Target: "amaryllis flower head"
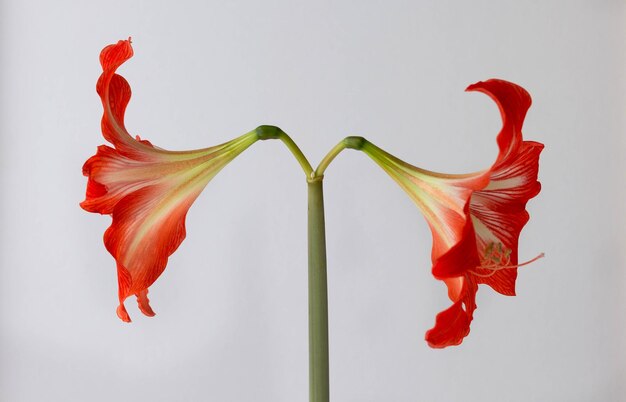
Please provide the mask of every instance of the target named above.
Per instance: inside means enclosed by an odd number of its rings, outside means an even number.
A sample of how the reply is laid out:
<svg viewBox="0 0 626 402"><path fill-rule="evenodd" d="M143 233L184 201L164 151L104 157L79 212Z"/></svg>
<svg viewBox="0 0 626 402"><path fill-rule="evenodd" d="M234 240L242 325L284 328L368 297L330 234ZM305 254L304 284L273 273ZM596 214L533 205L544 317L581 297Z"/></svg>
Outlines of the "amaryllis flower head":
<svg viewBox="0 0 626 402"><path fill-rule="evenodd" d="M185 217L191 205L210 180L227 164L257 140L258 136L254 131L224 144L209 148L190 151L173 152L157 148L147 141L132 137L127 131L124 124L124 113L131 96L130 86L122 76L115 74L117 68L133 55L130 39L105 47L99 56L103 71L97 83L97 91L101 98L104 109L102 121L102 131L105 139L113 144L114 148L104 145L99 146L96 154L87 160L83 167L83 174L88 177L86 198L80 205L86 211L112 215L112 223L104 235L104 244L116 260L119 286L119 306L116 313L124 321L129 322L130 318L124 306L124 300L134 294L137 298L140 310L146 315L154 316L147 297L148 289L164 270L169 256L176 250L185 237Z"/></svg>
<svg viewBox="0 0 626 402"><path fill-rule="evenodd" d="M544 144L522 140L522 126L526 113L531 104L531 97L522 87L506 81L494 79L468 86L467 90L483 92L495 101L501 111L503 126L497 138L499 149L498 158L488 170L464 175L441 174L421 169L406 163L364 140L358 146L387 172L409 195L425 216L433 235L432 274L446 283L452 306L437 315L435 326L425 334L430 347L440 348L461 343L464 337L468 335L476 306L475 297L479 284L487 284L502 295L515 295L515 282L517 275L518 260L518 241L521 230L530 217L525 207L528 200L538 194L541 187L537 180L539 156Z"/></svg>

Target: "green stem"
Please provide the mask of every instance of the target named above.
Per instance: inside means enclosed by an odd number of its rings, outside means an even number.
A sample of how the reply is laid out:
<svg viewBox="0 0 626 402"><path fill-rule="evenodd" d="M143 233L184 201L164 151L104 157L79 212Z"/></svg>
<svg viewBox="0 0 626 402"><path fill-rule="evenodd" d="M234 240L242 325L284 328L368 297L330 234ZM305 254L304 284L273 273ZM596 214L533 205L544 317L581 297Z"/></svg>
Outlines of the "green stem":
<svg viewBox="0 0 626 402"><path fill-rule="evenodd" d="M275 126L263 125L255 129L258 139L263 140L274 139L278 139L282 141L296 159L302 168L306 176L307 180L314 177L314 172L311 165L300 149L292 139L281 129Z"/></svg>
<svg viewBox="0 0 626 402"><path fill-rule="evenodd" d="M361 137L347 137L334 147L323 159L315 171L294 141L278 127L272 126L259 126L256 130L257 137L262 140L271 139L280 139L288 148L300 164L307 178L308 188L308 292L309 314L309 402L329 402L329 365L328 320L327 271L323 190L323 175L325 170L337 155L346 148L361 149L366 141Z"/></svg>
<svg viewBox="0 0 626 402"><path fill-rule="evenodd" d="M315 172L313 177L323 177L325 170L340 152L347 148L350 149L361 149L366 140L361 137L350 136L345 138L329 151L319 164Z"/></svg>
<svg viewBox="0 0 626 402"><path fill-rule="evenodd" d="M300 149L294 141L285 133L281 131L279 135L279 139L284 143L294 156L302 168L304 172L307 177L307 179L313 177L313 169L311 165Z"/></svg>
<svg viewBox="0 0 626 402"><path fill-rule="evenodd" d="M315 176L323 176L325 171L328 166L335 158L338 154L346 148L345 140L343 140L336 145L336 146L332 148L322 160L319 164L315 172Z"/></svg>
<svg viewBox="0 0 626 402"><path fill-rule="evenodd" d="M308 284L309 320L309 402L329 402L329 364L327 276L323 187L322 177L314 177L308 181Z"/></svg>

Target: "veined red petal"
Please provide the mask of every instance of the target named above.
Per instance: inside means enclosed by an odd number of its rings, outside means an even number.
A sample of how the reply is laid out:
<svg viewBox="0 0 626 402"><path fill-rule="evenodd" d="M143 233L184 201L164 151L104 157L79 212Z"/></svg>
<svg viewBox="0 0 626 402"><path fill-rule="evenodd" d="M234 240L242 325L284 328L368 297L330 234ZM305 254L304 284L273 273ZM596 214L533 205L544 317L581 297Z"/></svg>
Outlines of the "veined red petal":
<svg viewBox="0 0 626 402"><path fill-rule="evenodd" d="M194 164L168 159L155 152L147 152L140 156L135 154L131 157L123 154L116 149L105 145L100 145L96 154L86 161L83 167L83 175L90 177L85 201L80 204L82 208L90 212L95 212L103 214L110 214L119 201L127 195L144 187L158 183L168 176L180 174L189 167L199 166L207 159L209 155L199 153Z"/></svg>
<svg viewBox="0 0 626 402"><path fill-rule="evenodd" d="M147 150L151 147L141 142L135 141L127 131L124 125L124 114L131 97L131 88L125 79L115 73L118 67L133 56L133 50L129 39L105 47L101 53L100 58L103 71L96 85L96 89L102 100L104 111L102 121L102 131L105 139L113 144L119 152L138 159L147 155Z"/></svg>
<svg viewBox="0 0 626 402"><path fill-rule="evenodd" d="M453 346L461 344L464 337L468 335L470 331L471 316L463 309L462 300L454 303L451 307L437 314L435 321L435 326L426 332L425 339L430 347L435 348L443 348L449 346Z"/></svg>
<svg viewBox="0 0 626 402"><path fill-rule="evenodd" d="M108 75L103 73L98 82L97 86L97 90L103 102L104 112L101 123L102 132L105 139L117 147L121 146L123 150L133 151L133 139L127 131L124 122L124 116L126 108L132 95L130 86L124 78L119 75L115 74Z"/></svg>
<svg viewBox="0 0 626 402"><path fill-rule="evenodd" d="M504 80L496 79L492 79L482 82L482 81L469 86L465 91L476 91L484 93L491 97L497 104L501 113L503 124L502 128L497 137L497 141L500 151L496 163L497 164L508 156L516 152L522 141L522 134L521 130L527 111L531 105L531 98L528 92L520 86Z"/></svg>
<svg viewBox="0 0 626 402"><path fill-rule="evenodd" d="M135 294L141 311L148 316L155 315L147 299L148 289L164 270L169 257L178 247L185 237L185 217L191 205L206 185L221 169L258 139L256 132L251 132L226 143L214 147L190 151L172 152L153 146L149 141L131 137L124 125L124 114L131 96L130 84L114 71L133 55L129 40L105 47L100 56L103 72L98 81L97 90L103 104L102 132L105 138L113 144L115 148L103 145L83 166L83 174L89 177L85 199L80 206L88 211L112 215L113 221L104 236L105 245L117 263L119 304L117 314L123 321L131 322L123 300Z"/></svg>
<svg viewBox="0 0 626 402"><path fill-rule="evenodd" d="M462 278L463 283L461 297L449 308L437 314L435 321L435 326L426 332L425 339L432 348L444 348L461 344L463 340L470 332L470 325L473 318L473 313L476 308L475 301L475 296L477 289L477 284L466 278Z"/></svg>
<svg viewBox="0 0 626 402"><path fill-rule="evenodd" d="M114 72L118 67L133 56L133 50L131 44L131 38L127 40L121 40L114 44L106 46L101 52L100 57L100 61L103 71L110 71Z"/></svg>
<svg viewBox="0 0 626 402"><path fill-rule="evenodd" d="M458 242L451 247L437 258L433 258L432 274L435 278L440 279L459 277L480 264L480 260L476 245L476 236L474 232L474 228L470 219L467 219L462 229ZM469 216L469 199L468 203L464 209L465 216Z"/></svg>
<svg viewBox="0 0 626 402"><path fill-rule="evenodd" d="M486 171L463 175L456 175L442 174L425 170L411 165L382 150L367 140L361 149L390 175L410 197L425 217L433 235L432 261L436 261L447 253L464 239L464 235L468 222L467 206L472 192L487 186L489 179Z"/></svg>
<svg viewBox="0 0 626 402"><path fill-rule="evenodd" d="M168 258L177 248L185 237L185 217L189 208L205 186L224 166L256 141L256 136L251 133L219 146L195 152L196 158L190 159L190 153L182 153L178 159L171 158L152 161L148 157L143 160L134 160L107 146L99 146L98 153L86 162L83 172L91 178L86 200L81 205L85 210L112 215L113 221L111 227L105 233L104 240L107 248L117 261L120 305L117 313L124 322L131 320L123 305L124 300L131 295L136 295L142 312L147 315L154 315L146 297L148 288L164 270Z"/></svg>
<svg viewBox="0 0 626 402"><path fill-rule="evenodd" d="M194 188L181 194L178 193L176 188L167 188L161 185L145 187L128 195L117 204L112 214L113 220L111 227L105 232L104 241L107 248L117 261L121 269L127 271L130 281L125 274L119 278L120 285L119 294L120 304L130 295L136 295L142 311L148 315L154 314L147 303L147 290L161 274L165 268L168 258L178 247L186 236L185 227L185 217L189 208L205 185L194 183Z"/></svg>
<svg viewBox="0 0 626 402"><path fill-rule="evenodd" d="M98 148L97 153L86 161L83 167L83 174L89 177L86 198L80 205L84 209L90 212L95 212L109 215L120 200L133 191L162 179L158 169L150 174L149 165L142 164L121 154L115 149L101 144ZM138 170L144 171L142 176Z"/></svg>
<svg viewBox="0 0 626 402"><path fill-rule="evenodd" d="M529 215L525 208L528 201L539 193L541 186L537 180L539 157L544 145L535 142L523 141L515 155L511 155L506 159L507 163L499 163L491 173L489 185L483 189L473 193L470 202L470 212L476 235L476 242L479 252L483 252L491 244L501 244L509 254L508 266L514 266L518 265L518 241L522 229L529 219ZM478 282L487 284L500 293L506 295L515 295L515 282L517 274L517 268L508 268L496 271L490 271L477 270L484 275L477 277Z"/></svg>
<svg viewBox="0 0 626 402"><path fill-rule="evenodd" d="M522 129L525 116L531 104L531 97L522 87L506 81L493 79L468 86L467 91L480 91L491 97L497 104L501 113L503 125L497 137L499 149L498 157L489 170L467 175L449 175L427 171L407 164L366 141L361 149L382 167L410 196L426 218L433 234L432 271L436 278L444 281L448 289L448 296L454 303L450 308L438 314L435 327L425 336L432 347L442 347L459 344L468 333L475 306L475 295L479 283L487 284L500 293L514 296L518 259L517 253L519 233L529 218L525 208L526 202L540 191L540 185L537 181L538 161L543 144L523 140Z"/></svg>

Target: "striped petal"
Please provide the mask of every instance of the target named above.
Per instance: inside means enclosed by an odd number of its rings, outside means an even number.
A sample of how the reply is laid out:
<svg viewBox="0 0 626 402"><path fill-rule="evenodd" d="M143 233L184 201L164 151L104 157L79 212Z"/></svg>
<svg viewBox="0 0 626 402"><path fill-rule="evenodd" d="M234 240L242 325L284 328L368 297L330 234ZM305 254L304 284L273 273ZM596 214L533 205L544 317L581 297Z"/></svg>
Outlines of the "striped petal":
<svg viewBox="0 0 626 402"><path fill-rule="evenodd" d="M433 275L447 284L449 298L454 302L452 306L437 315L435 326L426 333L426 339L430 347L439 348L460 344L464 337L468 335L475 308L475 295L478 285L465 275L481 263L476 246L476 238L469 212L471 195L489 184L489 171L463 175L448 175L427 171L405 163L366 141L361 149L367 154L393 178L405 191L418 207L426 219L433 237L433 246L431 255Z"/></svg>
<svg viewBox="0 0 626 402"><path fill-rule="evenodd" d="M517 276L518 252L518 240L522 229L529 219L529 215L525 208L528 201L540 192L541 186L538 181L539 157L544 144L531 141L523 141L522 128L525 116L531 104L531 98L527 91L515 84L500 80L489 80L469 86L468 91L480 91L491 97L499 107L502 119L502 127L498 137L499 155L490 170L489 183L485 188L473 193L470 203L470 214L475 231L477 248L481 256L481 266L489 267L474 270L477 282L487 284L500 293L506 295L515 295L515 281Z"/></svg>
<svg viewBox="0 0 626 402"><path fill-rule="evenodd" d="M469 223L467 209L470 198L473 192L484 187L488 184L488 172L481 172L464 175L453 175L436 173L413 166L384 151L368 141L365 141L361 149L396 181L418 207L426 219L433 236L432 260L436 261L441 258L453 248L459 245L466 236L467 227Z"/></svg>
<svg viewBox="0 0 626 402"><path fill-rule="evenodd" d="M526 114L532 103L530 95L525 89L518 85L504 80L496 79L490 79L490 80L478 82L467 87L466 91L470 92L474 91L483 93L492 98L498 107L501 114L503 125L497 137L497 141L499 148L499 154L493 166L496 166L510 156L514 156L522 142L522 127Z"/></svg>
<svg viewBox="0 0 626 402"><path fill-rule="evenodd" d="M469 213L472 228L463 242L469 242L468 238L473 238L473 250L459 246L435 264L432 272L436 273L443 260L450 265L467 266L467 255L473 262L477 253L480 262L467 270L455 280L445 280L449 295L454 304L437 317L435 327L427 332L426 338L431 347L443 347L460 344L463 338L467 336L475 307L475 296L479 283L487 284L499 293L506 295L515 295L515 282L517 274L519 234L530 217L525 209L526 202L539 193L541 186L537 180L539 156L544 144L522 140L522 126L526 113L531 104L530 95L522 88L512 83L500 80L490 80L467 87L471 91L480 91L490 96L500 108L503 125L498 137L499 155L488 173L489 182L486 186L473 192L469 204ZM456 319L452 321L448 318L454 315ZM441 317L448 317L447 322Z"/></svg>
<svg viewBox="0 0 626 402"><path fill-rule="evenodd" d="M112 215L112 223L105 233L104 240L107 249L115 258L117 265L120 304L117 311L119 317L126 322L131 320L123 304L127 297L135 295L141 311L148 316L155 315L147 299L148 289L165 269L169 257L178 247L185 237L185 217L191 205L211 179L232 160L256 141L259 137L254 131L224 144L209 148L190 151L174 152L155 147L148 141L131 137L124 125L124 113L131 96L130 87L124 78L114 73L116 69L133 55L129 40L105 47L100 56L103 72L97 84L97 90L102 100L104 111L102 122L103 136L115 146L100 145L96 154L87 160L83 167L83 174L88 177L86 198L80 205L86 211Z"/></svg>
<svg viewBox="0 0 626 402"><path fill-rule="evenodd" d="M432 265L433 276L445 282L453 305L437 315L435 326L427 332L426 339L431 347L439 348L460 344L469 331L475 308L475 295L480 283L487 284L500 293L507 295L515 295L518 239L522 228L528 220L528 214L525 208L527 201L539 193L541 185L537 182L539 154L543 148L542 144L523 140L521 130L526 113L531 104L531 97L523 88L504 80L490 80L469 86L466 90L483 92L491 97L499 107L502 116L503 126L497 138L500 153L489 170L466 175L449 175L427 171L405 163L368 142L361 148L404 189L425 216L433 234Z"/></svg>
<svg viewBox="0 0 626 402"><path fill-rule="evenodd" d="M466 277L459 277L445 281L449 289L453 289L458 288L458 299L447 309L437 314L435 321L435 326L426 332L425 339L430 347L435 348L444 348L448 346L455 346L461 344L463 340L470 332L470 325L473 318L473 313L476 308L475 297L478 287L477 283Z"/></svg>
<svg viewBox="0 0 626 402"><path fill-rule="evenodd" d="M515 295L515 281L517 276L518 252L518 242L521 231L529 219L529 215L525 208L527 201L539 193L541 186L537 180L539 156L544 145L534 142L524 141L519 148L517 155L507 158L508 164L499 164L495 170L491 172L489 185L483 189L473 193L470 203L470 212L473 225L475 229L477 249L482 253L483 265L487 264L491 268L475 270L480 274L477 278L478 282L487 284L500 293L506 295ZM494 251L488 251L489 255L485 255L485 251L494 246L501 248L502 258L493 259ZM509 267L504 269L499 267Z"/></svg>
<svg viewBox="0 0 626 402"><path fill-rule="evenodd" d="M137 157L141 155L149 146L134 139L127 131L124 124L124 114L131 97L131 88L125 79L114 73L122 64L134 55L130 39L121 40L117 43L105 47L100 54L100 61L103 71L96 85L96 89L101 98L104 111L102 121L102 132L105 139L114 145L121 153Z"/></svg>

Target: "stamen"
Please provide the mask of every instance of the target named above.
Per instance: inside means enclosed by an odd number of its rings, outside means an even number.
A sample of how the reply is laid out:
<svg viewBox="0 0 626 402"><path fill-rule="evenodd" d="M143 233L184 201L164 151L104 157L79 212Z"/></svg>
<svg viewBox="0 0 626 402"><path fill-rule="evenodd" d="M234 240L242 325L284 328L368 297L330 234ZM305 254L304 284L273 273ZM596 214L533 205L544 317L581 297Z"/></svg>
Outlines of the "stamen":
<svg viewBox="0 0 626 402"><path fill-rule="evenodd" d="M490 243L485 247L484 254L481 262L481 266L476 267L476 269L487 270L492 271L486 274L480 273L474 270L469 270L469 272L479 277L487 278L492 276L497 272L503 269L509 269L516 268L527 265L545 256L543 252L532 259L522 263L516 264L511 264L510 257L512 250L503 247L502 243Z"/></svg>

